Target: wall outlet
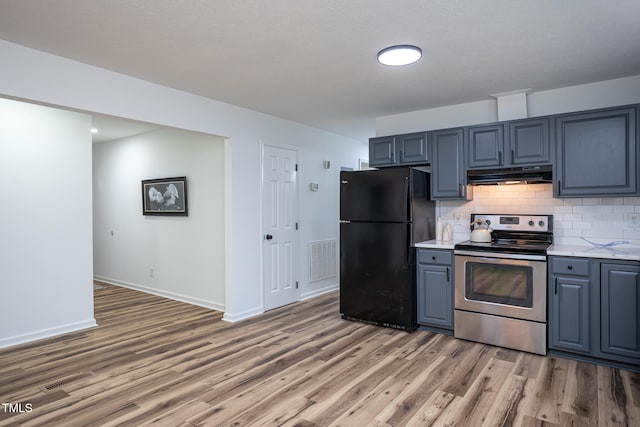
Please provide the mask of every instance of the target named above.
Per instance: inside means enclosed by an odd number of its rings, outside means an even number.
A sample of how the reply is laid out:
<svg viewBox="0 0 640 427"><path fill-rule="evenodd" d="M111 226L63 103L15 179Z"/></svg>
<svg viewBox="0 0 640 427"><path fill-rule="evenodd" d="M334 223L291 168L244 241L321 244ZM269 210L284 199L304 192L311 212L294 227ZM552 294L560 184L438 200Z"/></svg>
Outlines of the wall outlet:
<svg viewBox="0 0 640 427"><path fill-rule="evenodd" d="M454 213L454 224L457 225L461 225L463 222L463 214L461 213Z"/></svg>
<svg viewBox="0 0 640 427"><path fill-rule="evenodd" d="M626 213L625 216L625 224L627 228L633 228L631 229L640 228L640 213Z"/></svg>

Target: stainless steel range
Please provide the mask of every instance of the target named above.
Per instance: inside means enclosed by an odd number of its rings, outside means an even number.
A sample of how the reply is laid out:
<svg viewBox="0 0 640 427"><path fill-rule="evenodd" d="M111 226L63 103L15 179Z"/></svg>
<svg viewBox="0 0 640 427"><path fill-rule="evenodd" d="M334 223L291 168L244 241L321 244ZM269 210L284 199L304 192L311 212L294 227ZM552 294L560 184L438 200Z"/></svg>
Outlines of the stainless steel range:
<svg viewBox="0 0 640 427"><path fill-rule="evenodd" d="M466 241L455 245L455 292L454 337L540 354L546 354L547 348L546 330L547 278L547 250L553 241L552 225L553 215L511 215L471 214L471 224L485 221L492 230L490 242L480 242Z"/></svg>

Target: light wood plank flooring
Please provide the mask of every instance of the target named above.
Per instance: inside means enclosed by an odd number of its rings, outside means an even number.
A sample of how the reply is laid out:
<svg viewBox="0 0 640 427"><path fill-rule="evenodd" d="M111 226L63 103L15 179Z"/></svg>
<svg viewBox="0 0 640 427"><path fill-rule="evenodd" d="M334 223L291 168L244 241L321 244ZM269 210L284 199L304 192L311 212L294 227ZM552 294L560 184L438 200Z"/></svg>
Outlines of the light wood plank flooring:
<svg viewBox="0 0 640 427"><path fill-rule="evenodd" d="M0 351L0 402L30 404L33 411L15 415L0 407L0 425L91 426L119 425L304 426L569 426L640 426L640 374L552 357L544 357L460 340L423 331L408 333L340 319L337 292L269 312L256 318L231 325L221 320L221 313L106 284L104 289L95 292L95 311L99 327Z"/></svg>

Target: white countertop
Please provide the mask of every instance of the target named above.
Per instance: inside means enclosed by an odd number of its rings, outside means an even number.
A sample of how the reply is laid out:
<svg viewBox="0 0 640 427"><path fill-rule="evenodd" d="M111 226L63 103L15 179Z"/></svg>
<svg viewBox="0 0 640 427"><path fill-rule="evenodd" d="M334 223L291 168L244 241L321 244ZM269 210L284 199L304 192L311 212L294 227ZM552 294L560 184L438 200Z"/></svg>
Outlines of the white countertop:
<svg viewBox="0 0 640 427"><path fill-rule="evenodd" d="M449 241L433 240L428 240L430 241L425 241L417 243L414 246L417 248L445 249L450 249L450 250L454 249L454 245L460 241L453 240Z"/></svg>
<svg viewBox="0 0 640 427"><path fill-rule="evenodd" d="M547 254L550 255L611 259L640 261L640 242L624 239L607 239L599 238L597 239L589 239L597 245L595 245L581 239L576 239L575 241L571 241L556 243L547 250ZM624 242L628 242L617 244L607 247L602 247L597 244L605 245L612 242Z"/></svg>
<svg viewBox="0 0 640 427"><path fill-rule="evenodd" d="M610 259L640 261L640 241L621 239L605 239L601 238L587 239L597 244L596 245L594 245L580 238L573 238L569 239L564 239L560 242L556 243L547 250L547 255ZM414 245L417 248L422 248L448 250L453 250L456 243L458 243L463 240L442 241L438 240L431 240L427 241L419 242ZM614 242L621 242L622 240L629 243L618 244L608 247L596 246L598 244L605 245Z"/></svg>

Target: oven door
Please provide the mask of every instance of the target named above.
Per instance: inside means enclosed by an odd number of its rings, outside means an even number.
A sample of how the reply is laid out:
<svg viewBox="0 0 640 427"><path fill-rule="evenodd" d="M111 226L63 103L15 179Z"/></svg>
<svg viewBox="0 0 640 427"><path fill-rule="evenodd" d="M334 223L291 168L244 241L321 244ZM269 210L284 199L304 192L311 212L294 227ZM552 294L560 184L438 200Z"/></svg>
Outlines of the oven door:
<svg viewBox="0 0 640 427"><path fill-rule="evenodd" d="M464 251L455 251L455 309L490 314L546 323L546 285L547 275L546 256Z"/></svg>

